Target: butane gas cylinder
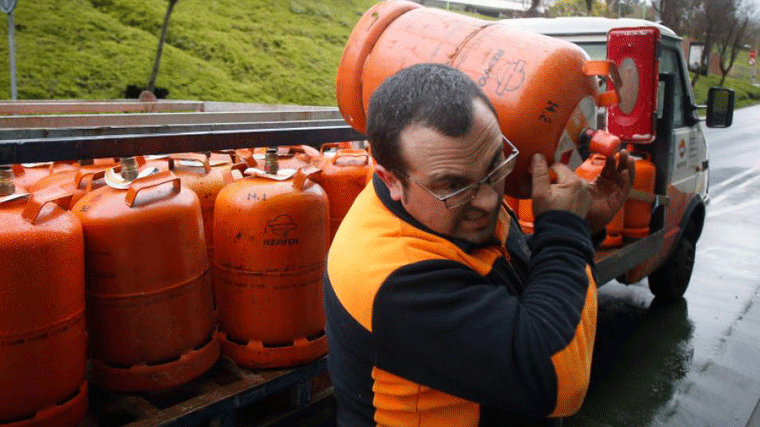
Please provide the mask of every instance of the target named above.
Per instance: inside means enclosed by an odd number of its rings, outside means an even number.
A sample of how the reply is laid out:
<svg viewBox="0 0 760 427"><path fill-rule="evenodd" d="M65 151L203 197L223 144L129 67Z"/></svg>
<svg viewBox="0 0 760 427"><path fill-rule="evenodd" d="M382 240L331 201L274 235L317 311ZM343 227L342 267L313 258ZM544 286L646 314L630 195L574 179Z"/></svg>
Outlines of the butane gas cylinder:
<svg viewBox="0 0 760 427"><path fill-rule="evenodd" d="M327 343L324 334L324 314L322 304L322 280L329 228L329 210L327 197L322 187L306 177L311 173L302 170L277 170L276 159L270 159L268 173L258 172L227 185L218 195L215 208L215 256L217 303L223 351L239 365L260 368L293 366L313 360L327 353Z"/></svg>
<svg viewBox="0 0 760 427"><path fill-rule="evenodd" d="M601 244L602 247L610 248L622 246L623 241L622 232L624 221L624 209L621 209L606 226L606 232L607 236ZM606 163L606 158L598 154L591 154L588 159L575 170L575 173L582 178L590 182L600 175Z"/></svg>
<svg viewBox="0 0 760 427"><path fill-rule="evenodd" d="M629 197L624 206L624 226L622 232L623 236L627 238L641 238L647 236L650 231L649 225L650 223L653 203L639 200L633 197ZM654 192L656 173L656 169L649 153L635 151L631 155L635 162L635 178L632 193L636 191L643 193L651 194Z"/></svg>
<svg viewBox="0 0 760 427"><path fill-rule="evenodd" d="M588 55L578 46L569 42L527 31L510 28L506 23L482 20L438 9L423 7L411 1L397 0L381 2L371 8L362 16L350 35L337 71L336 91L339 108L346 121L362 133L366 133L366 112L371 94L388 77L404 67L420 63L438 63L447 64L467 74L482 88L496 109L502 132L521 150L515 169L507 178L507 189L529 198L530 176L527 171L533 153L542 153L550 161L560 161L575 169L582 161L577 149L583 129L596 126L595 105L610 105L618 101L617 91L599 93L595 75L609 75L617 71L608 61L589 61ZM620 147L591 146L591 150L611 154Z"/></svg>
<svg viewBox="0 0 760 427"><path fill-rule="evenodd" d="M168 159L168 168L179 178L184 186L194 191L199 198L204 226L204 233L209 263L213 262L214 247L213 242L214 205L217 196L223 187L232 181L235 177L229 172L233 169L238 170L238 178L242 178L242 173L247 167L246 163L232 164L233 156L214 153L183 153L171 155ZM214 271L210 268L209 272L212 288L214 283Z"/></svg>
<svg viewBox="0 0 760 427"><path fill-rule="evenodd" d="M87 409L87 384L85 376L86 355L84 253L81 223L75 216L55 205L66 205L71 195L58 188L43 190L32 195L9 191L12 172L10 167L0 167L0 287L0 405L0 425L19 427L43 426L47 427L76 426L85 416Z"/></svg>
<svg viewBox="0 0 760 427"><path fill-rule="evenodd" d="M92 162L84 162L76 169L56 172L38 181L28 189L32 193L50 187L57 186L72 194L70 204L66 209L71 209L77 201L83 197L86 193L99 188L105 185L105 172L110 169L119 165L111 159L111 162L99 161L97 165Z"/></svg>
<svg viewBox="0 0 760 427"><path fill-rule="evenodd" d="M329 200L330 216L330 243L339 226L355 199L367 184L367 176L372 169L369 152L359 149L338 149L332 156L326 157L318 166L322 171L314 176L314 180L323 187Z"/></svg>
<svg viewBox="0 0 760 427"><path fill-rule="evenodd" d="M17 185L28 189L38 181L57 172L64 171L72 171L76 169L76 166L70 162L44 162L40 163L28 163L17 165L13 165L14 179Z"/></svg>
<svg viewBox="0 0 760 427"><path fill-rule="evenodd" d="M106 186L85 195L71 210L82 220L85 239L87 282L88 325L94 382L102 389L123 392L161 390L182 384L202 374L216 362L220 353L213 308L200 204L196 194L181 185L180 179L169 171L138 177L134 158L122 159L120 177L109 171Z"/></svg>

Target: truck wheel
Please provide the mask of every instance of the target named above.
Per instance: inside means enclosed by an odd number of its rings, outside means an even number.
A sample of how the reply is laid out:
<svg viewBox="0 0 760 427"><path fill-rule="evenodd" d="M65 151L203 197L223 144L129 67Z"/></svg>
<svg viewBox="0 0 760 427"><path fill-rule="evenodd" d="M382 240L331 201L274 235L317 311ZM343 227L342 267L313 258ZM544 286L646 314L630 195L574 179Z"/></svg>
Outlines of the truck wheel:
<svg viewBox="0 0 760 427"><path fill-rule="evenodd" d="M679 300L685 292L688 286L694 265L695 255L695 245L685 233L679 240L676 248L665 263L648 277L649 287L654 296L664 302L670 302Z"/></svg>

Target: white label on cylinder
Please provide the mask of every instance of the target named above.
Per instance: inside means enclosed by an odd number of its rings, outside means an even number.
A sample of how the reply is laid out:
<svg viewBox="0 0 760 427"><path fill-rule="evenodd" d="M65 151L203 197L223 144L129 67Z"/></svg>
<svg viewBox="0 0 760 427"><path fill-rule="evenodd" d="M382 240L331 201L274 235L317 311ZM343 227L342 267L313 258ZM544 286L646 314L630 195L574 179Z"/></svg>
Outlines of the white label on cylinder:
<svg viewBox="0 0 760 427"><path fill-rule="evenodd" d="M559 162L567 165L573 170L580 166L583 160L577 148L581 133L587 128L595 128L596 122L596 108L593 97L587 96L582 99L576 106L569 119L560 137L554 156L554 162Z"/></svg>

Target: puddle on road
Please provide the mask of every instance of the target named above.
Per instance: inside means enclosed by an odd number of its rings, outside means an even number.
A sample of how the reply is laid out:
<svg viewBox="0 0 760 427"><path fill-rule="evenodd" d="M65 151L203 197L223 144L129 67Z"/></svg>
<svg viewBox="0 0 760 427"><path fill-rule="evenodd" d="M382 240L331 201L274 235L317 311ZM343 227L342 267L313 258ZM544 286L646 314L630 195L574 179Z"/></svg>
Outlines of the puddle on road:
<svg viewBox="0 0 760 427"><path fill-rule="evenodd" d="M564 426L624 426L639 427L649 425L654 415L672 398L678 383L686 374L690 368L694 352L691 342L694 327L688 317L687 303L684 299L667 306L654 299L650 304L635 297L622 298L614 292L605 294L603 286L600 291L598 326L591 380L586 400L579 413L565 420Z"/></svg>

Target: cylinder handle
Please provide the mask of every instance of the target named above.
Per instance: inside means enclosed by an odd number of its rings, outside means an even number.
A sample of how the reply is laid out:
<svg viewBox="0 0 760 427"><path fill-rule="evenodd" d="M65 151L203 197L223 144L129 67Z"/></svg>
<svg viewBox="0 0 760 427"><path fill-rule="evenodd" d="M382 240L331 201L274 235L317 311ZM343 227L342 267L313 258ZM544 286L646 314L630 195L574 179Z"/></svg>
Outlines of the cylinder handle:
<svg viewBox="0 0 760 427"><path fill-rule="evenodd" d="M369 154L365 150L355 149L339 149L333 157L331 161L332 164L335 164L339 157L350 157L359 158L364 157L364 165L369 164Z"/></svg>
<svg viewBox="0 0 760 427"><path fill-rule="evenodd" d="M299 191L302 191L305 185L306 180L312 177L322 170L314 166L306 166L304 167L299 167L296 172L293 181L293 188Z"/></svg>
<svg viewBox="0 0 760 427"><path fill-rule="evenodd" d="M602 76L612 82L612 88L596 96L597 105L607 107L619 103L620 99L619 92L622 82L617 65L612 60L601 60L597 61L587 61L583 63L582 70L585 76Z"/></svg>
<svg viewBox="0 0 760 427"><path fill-rule="evenodd" d="M201 164L193 166L202 166L206 174L210 173L211 168L209 158L206 154L198 153L179 153L170 155L168 159L168 166L169 170L174 170L175 166L175 161L183 161L197 163Z"/></svg>
<svg viewBox="0 0 760 427"><path fill-rule="evenodd" d="M133 207L137 194L141 191L145 189L154 187L171 182L173 185L173 191L176 196L181 190L181 183L180 178L175 175L170 171L166 171L136 179L130 186L127 191L125 199L128 206Z"/></svg>
<svg viewBox="0 0 760 427"><path fill-rule="evenodd" d="M67 209L70 205L73 194L64 190L59 187L54 186L36 192L32 194L22 213L22 217L31 224L36 225L38 221L40 212L45 205L49 203L54 203L63 209Z"/></svg>
<svg viewBox="0 0 760 427"><path fill-rule="evenodd" d="M344 149L349 149L351 146L349 142L345 141L341 142L336 142L324 143L320 148L320 155L324 155L325 151L327 151L331 149L337 149L335 150Z"/></svg>
<svg viewBox="0 0 760 427"><path fill-rule="evenodd" d="M233 175L233 171L238 170L236 171L240 172L241 177L245 177L245 170L250 166L245 162L238 162L225 169L223 173L223 177L226 183L231 183L238 179Z"/></svg>
<svg viewBox="0 0 760 427"><path fill-rule="evenodd" d="M89 168L86 170L79 168L76 173L74 180L75 188L80 188L82 182L85 178L89 179L88 186L94 181L105 177L106 171L112 168L111 166L104 166L101 168Z"/></svg>

